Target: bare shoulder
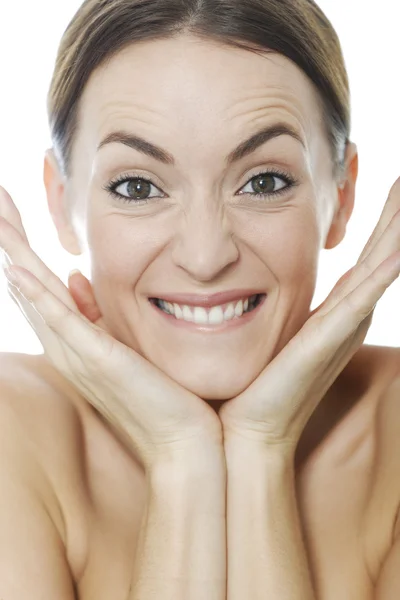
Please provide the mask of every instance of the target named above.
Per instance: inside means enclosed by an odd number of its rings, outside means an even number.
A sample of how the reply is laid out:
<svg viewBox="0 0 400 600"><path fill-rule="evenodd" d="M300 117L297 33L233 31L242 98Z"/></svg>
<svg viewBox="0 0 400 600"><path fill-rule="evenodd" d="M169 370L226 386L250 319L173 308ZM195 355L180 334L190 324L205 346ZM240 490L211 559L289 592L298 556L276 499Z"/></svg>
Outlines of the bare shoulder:
<svg viewBox="0 0 400 600"><path fill-rule="evenodd" d="M57 375L55 370L45 358L44 355L33 355L18 353L14 353L0 352L0 383L3 388L16 391L25 391L27 387L33 391L37 389L43 392L52 390L52 396L58 392L62 392L68 390L65 386L67 382L61 375ZM40 395L31 403L37 405L40 401ZM49 399L47 393L42 401L45 402ZM73 404L69 404L72 410ZM24 396L21 393L21 400Z"/></svg>
<svg viewBox="0 0 400 600"><path fill-rule="evenodd" d="M33 460L36 467L32 476L32 485L35 485L67 551L70 536L69 525L72 519L79 522L76 515L69 514L69 506L83 506L85 486L82 457L84 450L83 427L79 398L62 376L48 363L43 355L33 355L10 353L0 353L0 427L12 427L12 434L25 441L21 460L29 462L30 468ZM74 574L82 568L84 541L84 526L81 539L77 540L81 556L74 549L74 557L69 561Z"/></svg>
<svg viewBox="0 0 400 600"><path fill-rule="evenodd" d="M29 441L33 451L41 458L49 462L63 451L64 442L69 445L76 440L81 424L81 420L78 401L73 402L73 396L67 383L45 359L43 355L34 355L10 353L0 353L0 410L11 410L17 419L18 425L25 437ZM54 440L58 440L55 447Z"/></svg>
<svg viewBox="0 0 400 600"><path fill-rule="evenodd" d="M389 453L393 458L397 455L400 462L400 348L379 346L363 346L358 359L359 376L363 376L368 379L368 386L370 403L374 410L374 422L376 434L376 441L379 446L381 456Z"/></svg>
<svg viewBox="0 0 400 600"><path fill-rule="evenodd" d="M369 360L366 361L366 366L372 365L371 369L374 369L375 375L373 378L373 383L376 388L376 419L375 423L377 432L377 438L382 450L387 450L393 457L397 455L400 461L400 352L400 348L394 347L386 347L370 346L367 351ZM398 479L400 485L400 470Z"/></svg>
<svg viewBox="0 0 400 600"><path fill-rule="evenodd" d="M394 536L400 535L400 397L400 348L394 347L388 347L368 346L366 352L366 365L371 364L375 370L374 384L376 388L375 399L376 403L374 423L375 431L375 474L377 495L381 494L390 504L388 511L395 515L392 532Z"/></svg>

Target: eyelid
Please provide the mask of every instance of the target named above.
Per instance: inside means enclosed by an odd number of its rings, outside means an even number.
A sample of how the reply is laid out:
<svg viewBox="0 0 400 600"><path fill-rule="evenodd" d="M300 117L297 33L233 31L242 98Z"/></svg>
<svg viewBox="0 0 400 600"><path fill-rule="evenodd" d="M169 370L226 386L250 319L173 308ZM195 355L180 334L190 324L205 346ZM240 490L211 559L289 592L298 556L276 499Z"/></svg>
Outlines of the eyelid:
<svg viewBox="0 0 400 600"><path fill-rule="evenodd" d="M247 177L247 181L256 175L261 172L273 172L277 171L289 175L294 178L299 178L299 174L297 174L299 168L295 169L294 164L290 165L286 162L282 161L270 161L266 160L265 162L261 162L256 166L249 169L247 168L243 173L240 179Z"/></svg>
<svg viewBox="0 0 400 600"><path fill-rule="evenodd" d="M257 169L249 176L247 176L245 183L240 187L238 191L242 189L258 176L264 174L280 178L288 184L300 183L301 179L300 177L291 173L290 169L274 166L262 166Z"/></svg>
<svg viewBox="0 0 400 600"><path fill-rule="evenodd" d="M129 169L125 170L127 171L120 172L113 177L111 177L111 180L121 179L125 178L126 179L132 178L133 179L137 178L140 179L142 178L147 180L151 180L151 183L156 187L160 187L162 188L166 186L154 173L150 173L140 169L133 169L131 173Z"/></svg>
<svg viewBox="0 0 400 600"><path fill-rule="evenodd" d="M262 174L268 173L269 175L278 177L285 181L286 185L294 187L297 184L301 183L301 177L292 174L290 169L286 166L274 164L264 165L251 169L254 173L248 173L245 180L235 193L239 195L246 195L248 192L242 192L243 188L250 183L253 179ZM130 179L145 179L158 190L160 198L169 196L163 191L165 186L154 173L145 172L145 170L137 169L130 173L128 168L126 171L118 171L119 174L111 175L108 180L110 184L114 184L114 189L126 183Z"/></svg>

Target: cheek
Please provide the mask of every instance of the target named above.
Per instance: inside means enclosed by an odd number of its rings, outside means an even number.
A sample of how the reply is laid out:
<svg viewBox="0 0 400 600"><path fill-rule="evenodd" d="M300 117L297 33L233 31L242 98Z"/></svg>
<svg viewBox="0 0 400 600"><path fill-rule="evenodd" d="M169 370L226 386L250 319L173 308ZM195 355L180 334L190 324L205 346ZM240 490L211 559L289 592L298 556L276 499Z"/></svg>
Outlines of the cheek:
<svg viewBox="0 0 400 600"><path fill-rule="evenodd" d="M280 212L259 215L255 218L243 220L235 225L238 235L280 283L297 285L313 280L316 276L319 257L320 241L316 214L304 206L298 209L292 206ZM165 231L171 231L171 227L159 230L149 226L149 220L134 220L116 215L104 216L92 219L88 227L87 233L93 277L97 279L105 278L114 284L129 282L129 285L134 285L157 257L168 240Z"/></svg>
<svg viewBox="0 0 400 600"><path fill-rule="evenodd" d="M257 240L257 248L253 248L262 259L264 263L280 283L291 283L295 285L304 284L306 280L313 281L316 276L319 257L319 233L315 216L310 216L310 211L297 211L289 209L286 213L271 215L259 220L253 227L253 239Z"/></svg>
<svg viewBox="0 0 400 600"><path fill-rule="evenodd" d="M154 240L149 236L148 225L135 227L130 220L119 217L109 216L94 223L88 228L88 237L93 275L106 277L116 283L125 281L132 285L138 279L151 261L154 253Z"/></svg>

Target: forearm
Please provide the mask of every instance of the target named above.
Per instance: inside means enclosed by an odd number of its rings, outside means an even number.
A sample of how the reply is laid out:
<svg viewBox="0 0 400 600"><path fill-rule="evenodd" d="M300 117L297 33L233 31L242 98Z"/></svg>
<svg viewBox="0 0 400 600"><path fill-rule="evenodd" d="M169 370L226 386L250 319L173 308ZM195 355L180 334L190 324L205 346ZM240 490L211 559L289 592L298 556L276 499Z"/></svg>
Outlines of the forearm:
<svg viewBox="0 0 400 600"><path fill-rule="evenodd" d="M239 444L226 445L227 475L227 525L228 581L227 600L242 600L247 597L256 600L316 600L302 535L296 500L294 472L292 461L275 454L263 454L239 442Z"/></svg>
<svg viewBox="0 0 400 600"><path fill-rule="evenodd" d="M129 600L226 600L226 471L225 462L208 467L200 466L201 458L196 463L156 468L148 475L149 493L146 514L143 520L136 554L133 580Z"/></svg>

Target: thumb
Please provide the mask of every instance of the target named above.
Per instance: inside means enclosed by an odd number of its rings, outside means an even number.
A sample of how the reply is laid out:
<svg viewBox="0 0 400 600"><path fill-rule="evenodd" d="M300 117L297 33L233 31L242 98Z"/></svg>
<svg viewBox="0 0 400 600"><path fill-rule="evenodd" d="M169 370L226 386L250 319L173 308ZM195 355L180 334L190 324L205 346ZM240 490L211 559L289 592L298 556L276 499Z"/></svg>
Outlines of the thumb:
<svg viewBox="0 0 400 600"><path fill-rule="evenodd" d="M89 320L94 323L100 319L102 315L96 301L90 281L78 270L74 270L70 272L68 279L68 289L80 312Z"/></svg>

